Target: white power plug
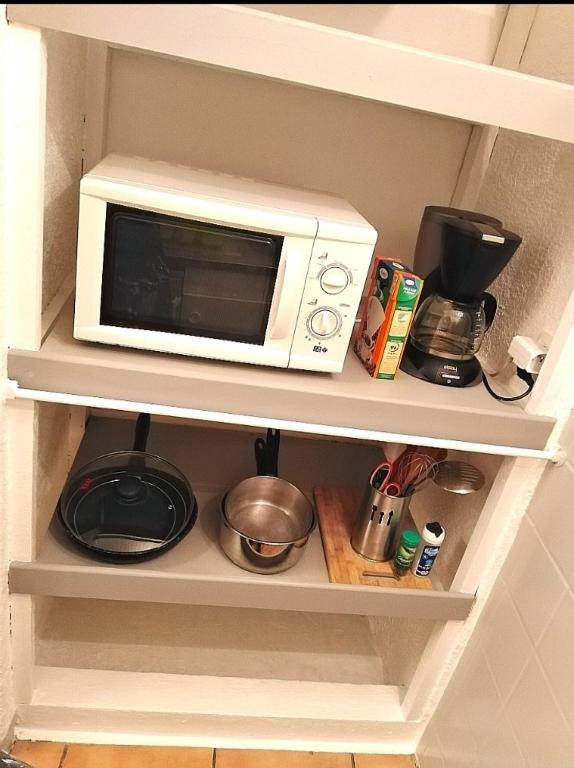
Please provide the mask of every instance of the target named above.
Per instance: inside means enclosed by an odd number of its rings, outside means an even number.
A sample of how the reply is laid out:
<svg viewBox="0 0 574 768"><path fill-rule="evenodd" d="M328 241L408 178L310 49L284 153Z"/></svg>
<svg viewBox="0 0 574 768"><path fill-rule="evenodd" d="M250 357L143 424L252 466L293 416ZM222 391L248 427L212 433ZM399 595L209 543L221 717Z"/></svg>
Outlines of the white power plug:
<svg viewBox="0 0 574 768"><path fill-rule="evenodd" d="M514 336L508 349L508 353L518 368L522 369L532 374L538 374L540 371L548 350L542 345L529 337L523 336Z"/></svg>

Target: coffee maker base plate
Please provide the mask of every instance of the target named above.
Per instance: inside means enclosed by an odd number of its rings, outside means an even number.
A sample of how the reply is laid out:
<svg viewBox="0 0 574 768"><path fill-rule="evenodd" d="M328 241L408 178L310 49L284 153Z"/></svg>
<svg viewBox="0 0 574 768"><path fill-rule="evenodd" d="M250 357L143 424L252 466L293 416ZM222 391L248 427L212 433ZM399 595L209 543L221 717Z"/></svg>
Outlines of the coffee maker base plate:
<svg viewBox="0 0 574 768"><path fill-rule="evenodd" d="M428 382L445 386L456 387L474 386L480 383L482 379L482 370L476 358L468 360L453 360L439 357L420 351L408 341L406 345L404 354L401 362L400 369L408 374Z"/></svg>

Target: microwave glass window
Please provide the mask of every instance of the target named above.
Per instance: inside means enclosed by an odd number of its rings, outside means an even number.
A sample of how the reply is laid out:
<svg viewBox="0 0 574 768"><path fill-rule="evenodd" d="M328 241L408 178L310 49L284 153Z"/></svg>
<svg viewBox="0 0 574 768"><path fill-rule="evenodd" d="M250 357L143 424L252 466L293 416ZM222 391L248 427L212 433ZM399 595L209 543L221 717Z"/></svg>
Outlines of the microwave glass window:
<svg viewBox="0 0 574 768"><path fill-rule="evenodd" d="M132 328L162 331L263 345L277 276L283 241L282 237L199 222L112 204L107 205L101 313L101 324Z"/></svg>

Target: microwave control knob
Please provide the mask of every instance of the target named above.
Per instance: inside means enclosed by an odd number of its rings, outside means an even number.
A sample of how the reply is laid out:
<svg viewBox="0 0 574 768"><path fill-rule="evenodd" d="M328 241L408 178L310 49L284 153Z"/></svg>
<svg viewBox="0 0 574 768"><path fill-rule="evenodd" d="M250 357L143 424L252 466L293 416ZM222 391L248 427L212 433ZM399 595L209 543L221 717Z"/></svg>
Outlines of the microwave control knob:
<svg viewBox="0 0 574 768"><path fill-rule="evenodd" d="M351 275L345 267L338 265L332 265L323 269L319 275L319 279L322 290L328 294L334 295L343 292L351 281Z"/></svg>
<svg viewBox="0 0 574 768"><path fill-rule="evenodd" d="M315 336L321 338L329 338L333 336L339 331L342 321L341 317L336 310L329 308L319 308L312 313L308 320L308 330Z"/></svg>

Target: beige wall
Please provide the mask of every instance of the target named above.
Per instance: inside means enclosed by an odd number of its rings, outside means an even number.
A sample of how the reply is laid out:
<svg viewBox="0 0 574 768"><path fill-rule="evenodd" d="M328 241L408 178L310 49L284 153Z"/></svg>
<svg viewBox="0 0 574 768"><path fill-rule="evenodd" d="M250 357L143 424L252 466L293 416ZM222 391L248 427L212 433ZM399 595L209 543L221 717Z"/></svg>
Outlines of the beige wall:
<svg viewBox="0 0 574 768"><path fill-rule="evenodd" d="M512 336L519 333L536 337L542 330L551 335L556 329L574 282L574 260L571 255L574 239L574 145L501 130L498 137L485 180L477 204L477 209L502 219L506 227L522 235L523 243L516 255L490 289L498 298L500 311L485 339L484 349L490 362L496 367L502 364ZM565 4L540 6L520 66L520 70L527 73L574 84L574 8Z"/></svg>
<svg viewBox="0 0 574 768"><path fill-rule="evenodd" d="M574 497L574 416L563 440L569 459L563 467L548 467L528 510L511 551L457 669L419 746L420 768L537 768L574 766L574 666L572 644L574 629L574 517L571 510ZM503 316L487 337L490 361L502 361L510 339L516 333L535 335L541 330L554 333L574 282L574 146L502 131L498 138L477 208L501 216L508 227L524 235L524 245L492 288L501 305ZM525 71L574 83L574 10L568 5L539 6L539 11L520 67Z"/></svg>
<svg viewBox="0 0 574 768"><path fill-rule="evenodd" d="M82 163L82 146L85 105L85 79L86 43L85 39L46 30L45 35L48 63L46 101L47 125L46 138L44 248L42 303L43 310L57 292L63 282L75 269L76 241L79 185Z"/></svg>
<svg viewBox="0 0 574 768"><path fill-rule="evenodd" d="M114 49L111 58L109 111L105 151L131 154L293 186L342 195L379 231L378 253L410 263L424 205L449 205L470 134L469 124L414 111L267 79L134 52Z"/></svg>

